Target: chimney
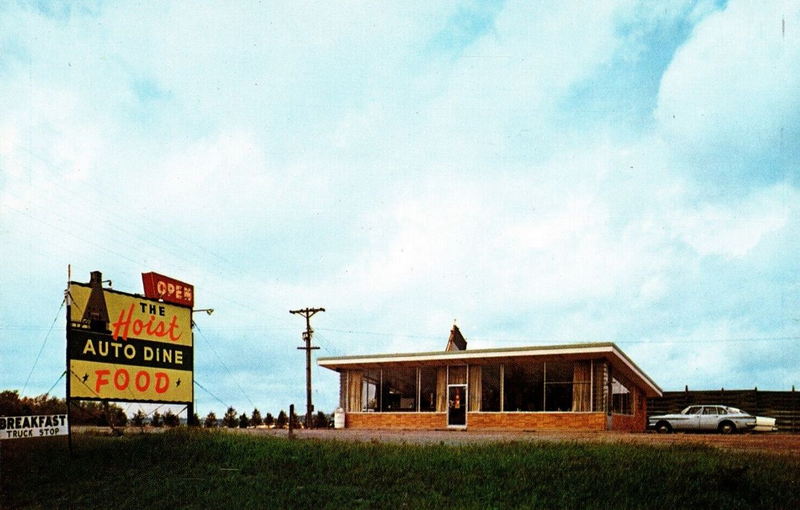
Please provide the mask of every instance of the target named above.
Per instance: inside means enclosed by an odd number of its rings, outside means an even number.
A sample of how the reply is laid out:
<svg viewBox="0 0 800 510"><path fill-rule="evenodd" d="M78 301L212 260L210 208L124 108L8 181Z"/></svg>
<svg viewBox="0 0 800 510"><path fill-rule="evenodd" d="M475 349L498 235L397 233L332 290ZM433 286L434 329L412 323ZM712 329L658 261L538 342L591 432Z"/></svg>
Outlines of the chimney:
<svg viewBox="0 0 800 510"><path fill-rule="evenodd" d="M94 271L90 273L90 285L91 291L82 318L82 322L89 325L89 330L103 333L109 333L108 326L109 318L102 286L102 274L98 271Z"/></svg>
<svg viewBox="0 0 800 510"><path fill-rule="evenodd" d="M466 350L467 346L467 343L460 331L458 327L454 324L450 333L450 336L447 344L446 351L459 351Z"/></svg>

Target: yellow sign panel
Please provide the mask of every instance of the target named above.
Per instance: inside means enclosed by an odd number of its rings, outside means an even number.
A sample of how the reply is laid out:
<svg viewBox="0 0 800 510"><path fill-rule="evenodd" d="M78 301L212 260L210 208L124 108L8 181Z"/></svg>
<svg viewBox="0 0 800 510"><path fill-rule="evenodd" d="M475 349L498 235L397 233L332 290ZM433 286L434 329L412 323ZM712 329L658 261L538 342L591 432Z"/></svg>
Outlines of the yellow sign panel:
<svg viewBox="0 0 800 510"><path fill-rule="evenodd" d="M100 299L93 296L93 288L72 282L69 287L69 293L72 298L72 304L70 322L75 325L79 324L90 325L93 317L106 321L110 332L114 338L123 340L133 338L192 346L191 319L191 309L102 288L102 296L105 307L105 314Z"/></svg>
<svg viewBox="0 0 800 510"><path fill-rule="evenodd" d="M189 371L128 365L118 365L78 360L70 360L71 380L71 398L146 401L192 402L192 372Z"/></svg>
<svg viewBox="0 0 800 510"><path fill-rule="evenodd" d="M68 290L70 298L67 353L70 369L69 397L78 399L144 401L180 403L191 403L193 399L193 340L191 326L191 308L162 302L152 299L102 288L100 273L93 273L90 284L70 282Z"/></svg>

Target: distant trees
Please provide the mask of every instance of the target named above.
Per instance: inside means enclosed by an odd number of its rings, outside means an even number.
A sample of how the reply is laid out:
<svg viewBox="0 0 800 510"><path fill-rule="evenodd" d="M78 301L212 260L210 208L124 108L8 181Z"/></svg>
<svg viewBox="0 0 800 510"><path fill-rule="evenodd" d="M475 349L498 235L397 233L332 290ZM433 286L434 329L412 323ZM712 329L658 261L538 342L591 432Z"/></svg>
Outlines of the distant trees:
<svg viewBox="0 0 800 510"><path fill-rule="evenodd" d="M237 417L237 412L233 407L229 407L225 414L223 418L223 426L230 428L236 428L239 423Z"/></svg>
<svg viewBox="0 0 800 510"><path fill-rule="evenodd" d="M66 404L64 399L61 399L44 394L36 397L20 397L18 391L14 390L5 390L0 393L0 416L10 416L62 414L66 412Z"/></svg>
<svg viewBox="0 0 800 510"><path fill-rule="evenodd" d="M281 410L279 413L277 418L275 422L275 428L282 429L286 427L288 423L288 418L284 410Z"/></svg>
<svg viewBox="0 0 800 510"><path fill-rule="evenodd" d="M105 405L99 402L77 401L73 401L71 405L70 416L71 423L74 425L83 425L110 426L112 423L117 426L124 426L127 422L127 417L123 409L117 405L112 403ZM37 410L31 414L49 414ZM66 402L63 409L59 412L66 412Z"/></svg>
<svg viewBox="0 0 800 510"><path fill-rule="evenodd" d="M22 411L23 407L18 391L14 390L14 391L7 390L0 392L0 416L17 416L27 414L33 414L31 413L25 413ZM65 412L64 408L61 412Z"/></svg>
<svg viewBox="0 0 800 510"><path fill-rule="evenodd" d="M174 413L171 409L168 409L164 416L164 424L168 427L176 427L180 425L180 421L179 416Z"/></svg>
<svg viewBox="0 0 800 510"><path fill-rule="evenodd" d="M115 427L123 427L128 423L128 418L124 411L118 406L111 404L105 400L100 402L100 406L102 414L102 418L98 424L102 426L110 426L113 432L119 436L123 432Z"/></svg>
<svg viewBox="0 0 800 510"><path fill-rule="evenodd" d="M7 416L42 415L63 414L67 412L66 400L45 394L34 397L20 397L18 390L5 390L0 393L0 415ZM112 424L116 426L123 426L127 424L128 418L123 409L114 403L105 403L90 401L73 401L71 407L71 425L82 425L108 426Z"/></svg>
<svg viewBox="0 0 800 510"><path fill-rule="evenodd" d="M316 428L328 428L330 423L330 419L328 415L321 411L319 411L313 418L313 426Z"/></svg>
<svg viewBox="0 0 800 510"><path fill-rule="evenodd" d="M148 425L154 427L175 427L180 425L180 417L172 410L168 408L163 415L156 410L148 420L148 415L140 408L129 418L119 405L105 401L80 401L76 400L71 403L70 418L72 425L88 425L122 427L127 424L143 429ZM229 407L220 421L214 412L210 412L202 419L195 413L187 418L187 425L201 425L207 428L222 426L229 428L257 427L263 425L282 429L286 428L290 420L295 428L299 428L304 419L296 414L289 417L284 409L278 413L277 418L268 412L263 416L258 408L254 408L250 416L238 413L234 407ZM67 412L65 399L50 396L46 394L34 397L21 397L16 389L0 391L0 416L13 416L63 414ZM312 418L312 425L317 428L325 428L330 426L331 416L319 411Z"/></svg>
<svg viewBox="0 0 800 510"><path fill-rule="evenodd" d="M143 430L145 425L146 419L146 415L141 408L136 413L132 418L130 423L134 426L139 427Z"/></svg>
<svg viewBox="0 0 800 510"><path fill-rule="evenodd" d="M234 407L229 407L226 412L221 421L222 427L233 428L239 428L258 427L265 424L268 428L286 429L291 420L293 428L307 427L305 420L305 415L301 416L296 413L289 416L285 410L280 410L276 418L268 411L263 418L258 408L254 408L250 416L246 415L245 413L239 414ZM323 411L319 411L312 415L311 427L316 428L328 428L332 427L332 415L324 413ZM204 425L206 428L217 426L217 419L215 413L211 412L205 418Z"/></svg>

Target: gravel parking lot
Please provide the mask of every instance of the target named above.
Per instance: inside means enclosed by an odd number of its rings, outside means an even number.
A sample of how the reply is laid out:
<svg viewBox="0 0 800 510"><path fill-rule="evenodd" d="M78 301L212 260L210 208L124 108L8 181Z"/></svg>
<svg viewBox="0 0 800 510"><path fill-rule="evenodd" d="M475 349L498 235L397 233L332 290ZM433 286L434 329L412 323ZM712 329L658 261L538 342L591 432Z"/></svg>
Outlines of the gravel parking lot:
<svg viewBox="0 0 800 510"><path fill-rule="evenodd" d="M316 429L312 430L295 430L296 439L312 439L371 442L372 441L423 444L456 444L479 443L498 441L564 441L626 443L653 445L706 445L726 450L771 453L800 456L800 435L775 433L722 435L716 434L688 434L684 433L670 434L611 432L571 432L463 431L440 430L430 431L408 430L389 430ZM245 433L282 437L287 437L288 430L262 429L248 429Z"/></svg>

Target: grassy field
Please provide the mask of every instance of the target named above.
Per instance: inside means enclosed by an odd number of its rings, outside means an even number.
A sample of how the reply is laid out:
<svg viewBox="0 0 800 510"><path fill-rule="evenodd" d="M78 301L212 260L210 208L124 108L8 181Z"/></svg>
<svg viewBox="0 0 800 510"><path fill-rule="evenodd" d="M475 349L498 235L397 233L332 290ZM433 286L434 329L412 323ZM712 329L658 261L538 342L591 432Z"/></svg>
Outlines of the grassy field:
<svg viewBox="0 0 800 510"><path fill-rule="evenodd" d="M159 434L148 434L117 438L77 435L74 440L74 453L70 459L65 439L6 442L2 445L2 508L212 508L229 509L252 508L549 508L800 508L800 458L725 452L705 446L657 447L621 444L507 442L456 446L363 443L282 439L197 430L178 429Z"/></svg>

